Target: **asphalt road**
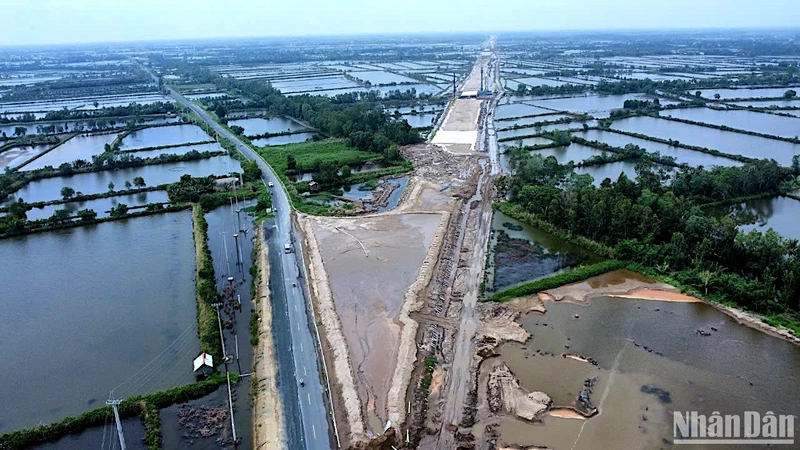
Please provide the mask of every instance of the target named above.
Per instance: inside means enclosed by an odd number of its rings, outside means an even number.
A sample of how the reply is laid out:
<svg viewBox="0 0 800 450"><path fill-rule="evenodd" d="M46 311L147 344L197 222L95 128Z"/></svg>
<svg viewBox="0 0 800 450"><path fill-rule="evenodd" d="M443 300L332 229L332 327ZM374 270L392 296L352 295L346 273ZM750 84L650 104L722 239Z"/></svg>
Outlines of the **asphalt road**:
<svg viewBox="0 0 800 450"><path fill-rule="evenodd" d="M275 219L267 223L266 243L269 247L271 300L273 304L273 327L278 358L279 388L283 402L288 449L302 448L312 450L333 448L325 400L327 396L319 370L314 336L311 329L304 290L304 267L298 262L297 252L285 253L284 246L287 242L296 247L291 216L291 209L287 194L277 176L265 161L232 133L220 125L204 110L170 88L171 96L195 113L219 134L235 144L240 152L260 166L263 183L273 182L272 195ZM299 385L302 379L304 386Z"/></svg>

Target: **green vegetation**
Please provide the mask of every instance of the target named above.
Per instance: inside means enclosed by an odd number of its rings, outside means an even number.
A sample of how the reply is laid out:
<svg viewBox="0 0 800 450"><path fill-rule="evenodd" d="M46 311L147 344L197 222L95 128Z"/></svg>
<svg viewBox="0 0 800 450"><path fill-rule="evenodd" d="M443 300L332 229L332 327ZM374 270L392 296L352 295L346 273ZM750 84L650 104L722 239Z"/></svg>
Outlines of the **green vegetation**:
<svg viewBox="0 0 800 450"><path fill-rule="evenodd" d="M200 337L201 350L209 354L217 361L222 361L221 339L216 311L212 304L216 303L218 298L216 286L214 268L210 249L208 245L208 224L205 219L203 211L199 204L194 204L192 210L196 263L196 286L198 333Z"/></svg>
<svg viewBox="0 0 800 450"><path fill-rule="evenodd" d="M601 275L605 273L627 267L628 263L624 261L614 260L607 260L591 265L583 266L545 278L522 284L496 293L485 300L490 301L503 302L512 300L516 298L535 294L541 291L552 289L568 284L578 282L590 277Z"/></svg>
<svg viewBox="0 0 800 450"><path fill-rule="evenodd" d="M676 174L671 184L665 185L651 167L637 164L637 181L632 181L623 174L615 181L605 180L596 188L587 177L574 174L569 166L560 166L553 156L545 159L538 155L524 156L513 162L516 174L506 185L513 205L535 220L533 225L557 223L566 232L613 249L611 254L618 259L639 263L694 289L712 300L729 302L764 315L779 315L791 319L800 311L800 284L796 276L800 271L800 248L796 240L783 239L775 231L745 233L737 231L735 222L729 217L718 219L705 213L699 205L765 193L780 194L792 185L793 172L770 160L761 160L738 167L686 168Z"/></svg>
<svg viewBox="0 0 800 450"><path fill-rule="evenodd" d="M363 151L348 145L346 140L334 139L319 141L313 141L260 148L258 152L276 172L290 175L294 173L317 171L325 163L335 163L337 172L341 165L357 166L369 162L381 160L383 156L379 153ZM295 168L293 172L288 169L290 155L295 160Z"/></svg>
<svg viewBox="0 0 800 450"><path fill-rule="evenodd" d="M420 387L423 391L426 397L430 394L430 386L432 382L432 378L437 362L438 362L436 358L432 356L430 356L425 359L425 365L423 378L422 378L420 383Z"/></svg>

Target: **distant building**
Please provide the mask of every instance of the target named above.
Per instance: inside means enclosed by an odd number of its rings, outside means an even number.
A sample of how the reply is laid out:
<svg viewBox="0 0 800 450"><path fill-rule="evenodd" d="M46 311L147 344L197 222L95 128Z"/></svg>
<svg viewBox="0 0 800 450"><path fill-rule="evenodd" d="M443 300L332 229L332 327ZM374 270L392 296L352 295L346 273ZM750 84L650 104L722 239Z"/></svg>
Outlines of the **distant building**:
<svg viewBox="0 0 800 450"><path fill-rule="evenodd" d="M197 378L206 378L214 372L213 357L204 352L194 359L193 365L194 373Z"/></svg>
<svg viewBox="0 0 800 450"><path fill-rule="evenodd" d="M310 192L318 192L320 191L320 187L318 183L316 181L312 181L310 182L309 183L309 188Z"/></svg>

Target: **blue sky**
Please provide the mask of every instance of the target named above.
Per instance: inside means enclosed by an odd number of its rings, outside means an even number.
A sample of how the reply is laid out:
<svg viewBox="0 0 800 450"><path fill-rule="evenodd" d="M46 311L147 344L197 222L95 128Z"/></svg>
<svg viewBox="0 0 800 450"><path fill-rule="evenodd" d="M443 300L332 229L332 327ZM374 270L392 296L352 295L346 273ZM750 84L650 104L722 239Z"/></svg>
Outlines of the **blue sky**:
<svg viewBox="0 0 800 450"><path fill-rule="evenodd" d="M785 27L800 26L800 1L792 0L497 0L490 1L452 0L355 1L351 0L294 0L281 2L273 0L0 0L3 14L0 45L15 45L227 37L482 31L524 31L601 29Z"/></svg>

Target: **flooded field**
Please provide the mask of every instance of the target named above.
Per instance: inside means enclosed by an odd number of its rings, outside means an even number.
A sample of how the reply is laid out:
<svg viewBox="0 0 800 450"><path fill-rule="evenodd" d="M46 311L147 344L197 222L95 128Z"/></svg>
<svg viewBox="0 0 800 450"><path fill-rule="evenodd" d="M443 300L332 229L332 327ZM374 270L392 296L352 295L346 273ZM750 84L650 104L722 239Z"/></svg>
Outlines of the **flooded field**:
<svg viewBox="0 0 800 450"><path fill-rule="evenodd" d="M499 358L486 360L482 366L483 380L492 366L505 362L525 390L543 392L552 398L554 408L574 406L586 380L595 379L590 398L600 413L589 419L564 417L554 411L535 424L505 416L493 421L502 443L553 448L592 449L598 441L606 448L657 448L672 440L672 411L697 410L701 415L719 411L725 414L740 414L745 410L773 411L777 414L797 414L796 398L800 397L800 347L739 324L711 306L697 302L641 300L606 296L593 297L589 305L546 301L546 314L533 313L521 318L524 329L534 336L525 344L506 343ZM588 279L588 293L603 286L612 289L627 279L623 271ZM592 359L597 365L562 356L566 354L577 355Z"/></svg>
<svg viewBox="0 0 800 450"><path fill-rule="evenodd" d="M743 165L739 161L682 148L616 133L608 131L598 130L583 131L575 132L574 135L591 141L599 141L615 147L624 147L629 144L633 144L645 149L649 152L658 152L663 156L667 156L674 157L678 163L685 163L693 167L702 166L708 167L717 165L725 167Z"/></svg>
<svg viewBox="0 0 800 450"><path fill-rule="evenodd" d="M218 208L205 214L208 225L208 241L214 263L218 291L222 292L225 286L229 285L228 277L234 277L235 292L242 305L241 310L223 308L224 334L225 345L229 354L234 356L229 368L238 373L252 373L254 356L250 340L250 318L253 307L251 300L251 276L249 271L252 264L253 240L255 235L253 219L244 209L237 215L235 205ZM240 449L252 447L252 424L251 403L249 394L250 378L244 378L233 388L234 411L237 435L242 441ZM227 387L223 387L215 394L197 401L206 404L223 405L228 410ZM239 207L243 209L255 202L239 203ZM227 422L224 427L230 428L230 420L226 413ZM186 442L191 443L195 439L189 438ZM238 238L234 238L233 234L238 234ZM186 438L185 429L182 435ZM186 444L175 447L181 448Z"/></svg>
<svg viewBox="0 0 800 450"><path fill-rule="evenodd" d="M109 216L109 210L120 204L124 204L130 207L147 205L149 203L164 203L169 201L166 191L150 191L127 195L102 198L93 200L68 202L63 204L53 205L49 205L42 208L34 208L27 211L26 215L28 220L37 220L51 217L57 210L66 209L74 216L79 210L86 209L92 209L97 213L97 217L101 218Z"/></svg>
<svg viewBox="0 0 800 450"><path fill-rule="evenodd" d="M492 220L493 233L489 243L491 267L487 273L487 288L494 292L514 285L548 276L579 265L598 262L601 258L577 246L565 242L539 229L530 226L508 216L499 211L495 211Z"/></svg>
<svg viewBox="0 0 800 450"><path fill-rule="evenodd" d="M102 405L112 388L118 397L151 392L192 382L191 361L199 347L196 332L194 275L195 265L190 212L186 211L7 239L0 241L0 269L6 275L0 279L0 288L7 299L0 332L3 344L0 357L19 364L7 364L0 368L0 376L11 389L0 390L0 400L4 406L0 415L0 432L55 421ZM135 380L124 384L132 375L154 360Z"/></svg>
<svg viewBox="0 0 800 450"><path fill-rule="evenodd" d="M669 110L661 114L679 118L717 125L722 125L770 135L792 138L800 135L800 119L796 119L777 115L741 110L723 111L706 108L690 108Z"/></svg>
<svg viewBox="0 0 800 450"><path fill-rule="evenodd" d="M723 89L701 90L701 96L708 99L714 99L715 95L719 94L721 99L742 98L762 98L760 97L773 98L782 97L788 89L798 89L796 88L784 87L786 88L750 88L728 89Z"/></svg>
<svg viewBox="0 0 800 450"><path fill-rule="evenodd" d="M596 117L601 117L608 116L613 109L621 109L626 100L651 100L656 97L641 94L628 94L624 95L589 95L578 97L572 97L552 99L546 99L531 101L532 104L540 107L572 112L589 114ZM664 105L671 102L662 99Z"/></svg>
<svg viewBox="0 0 800 450"><path fill-rule="evenodd" d="M523 103L503 103L496 108L495 115L495 119L503 119L515 117L552 113L554 111ZM498 126L504 126L502 122L498 122Z"/></svg>
<svg viewBox="0 0 800 450"><path fill-rule="evenodd" d="M220 389L203 398L171 406L160 411L162 442L162 448L171 449L188 448L202 450L233 449L229 442L232 438L232 432L228 400L227 388L224 384ZM237 426L237 438L244 432L248 437L247 441L249 445L250 428L248 423L243 427ZM247 383L245 379L239 382L236 388ZM235 417L238 425L238 417L235 412ZM238 448L246 448L245 444Z"/></svg>
<svg viewBox="0 0 800 450"><path fill-rule="evenodd" d="M153 165L109 171L79 174L63 177L49 178L31 182L10 196L15 200L21 198L30 203L57 199L61 198L60 189L67 186L86 195L107 192L109 183L113 182L116 190L122 190L126 181L131 181L138 176L143 177L148 187L178 181L183 174L194 176L223 175L236 171L241 171L238 161L228 156L220 156L207 159L191 161Z"/></svg>
<svg viewBox="0 0 800 450"><path fill-rule="evenodd" d="M532 137L521 139L499 142L499 146L502 152L511 147L527 146L542 145L552 144L553 141L545 137L537 136L539 137Z"/></svg>
<svg viewBox="0 0 800 450"><path fill-rule="evenodd" d="M70 162L80 159L91 162L91 157L103 153L105 144L111 144L117 137L117 133L104 133L102 134L77 135L57 147L53 150L22 167L22 170L33 170L49 166L56 168L63 163Z"/></svg>
<svg viewBox="0 0 800 450"><path fill-rule="evenodd" d="M633 117L616 121L612 124L611 128L625 131L639 133L664 139L673 139L685 144L715 149L728 153L737 154L753 158L771 158L783 165L790 166L794 154L800 154L800 145L754 136L724 131L700 126L668 121L651 117Z"/></svg>
<svg viewBox="0 0 800 450"><path fill-rule="evenodd" d="M252 141L254 145L263 147L267 146L280 145L295 143L304 142L312 138L314 134L310 132L308 133L302 133L257 139Z"/></svg>
<svg viewBox="0 0 800 450"><path fill-rule="evenodd" d="M52 147L52 145L36 145L34 146L23 146L11 148L0 153L0 170L3 170L7 168L14 168L38 154Z"/></svg>
<svg viewBox="0 0 800 450"><path fill-rule="evenodd" d="M14 102L0 103L0 112L6 113L13 112L17 113L32 112L54 111L64 109L62 108L88 110L105 107L126 106L133 102L141 104L149 104L159 102L172 102L172 98L159 94L126 94L101 97L91 97L52 101L48 100L23 102ZM93 106L96 101L98 106Z"/></svg>
<svg viewBox="0 0 800 450"><path fill-rule="evenodd" d="M117 439L117 435L114 428L97 426L75 435L68 435L56 441L33 447L34 450L82 450L101 447L104 442L108 445L113 441L117 441L115 445L119 445ZM147 446L143 442L145 435L145 428L139 416L121 420L121 422L125 437L126 448L133 450L147 450ZM113 422L113 417L109 417L109 422Z"/></svg>
<svg viewBox="0 0 800 450"><path fill-rule="evenodd" d="M715 210L716 215L731 215L741 224L740 229L746 231L757 230L763 232L771 228L786 238L800 239L800 227L797 220L800 215L800 201L787 197L774 197L772 198L749 200L741 204L717 208Z"/></svg>
<svg viewBox="0 0 800 450"><path fill-rule="evenodd" d="M432 126L434 121L438 115L437 113L431 113L427 114L407 115L401 117L408 122L411 127L417 128L428 127Z"/></svg>
<svg viewBox="0 0 800 450"><path fill-rule="evenodd" d="M6 125L0 125L0 133L5 133L8 137L13 136L16 127L26 128L26 135L39 134L56 134L64 132L84 132L93 130L98 121L86 120L69 120L67 121L56 121L37 123L18 123ZM143 124L151 125L172 123L176 123L180 121L180 117L152 116L144 116L139 118ZM104 127L111 127L116 129L123 128L128 125L128 120L121 118L119 119L110 118L106 119L100 119Z"/></svg>
<svg viewBox="0 0 800 450"><path fill-rule="evenodd" d="M598 186L602 183L604 179L609 178L612 182L616 181L623 172L631 180L636 179L636 173L635 169L636 165L636 161L620 161L611 163L599 165L595 165L586 167L575 168L575 172L579 174L588 174L592 176L594 185Z"/></svg>
<svg viewBox="0 0 800 450"><path fill-rule="evenodd" d="M271 133L291 132L303 130L305 127L290 119L282 117L266 118L251 118L231 120L228 121L228 126L239 126L245 129L244 134L247 136L261 135Z"/></svg>
<svg viewBox="0 0 800 450"><path fill-rule="evenodd" d="M195 125L184 124L180 125L148 128L131 133L121 141L120 146L121 150L127 150L168 145L174 145L183 143L209 141L214 140L199 127Z"/></svg>

